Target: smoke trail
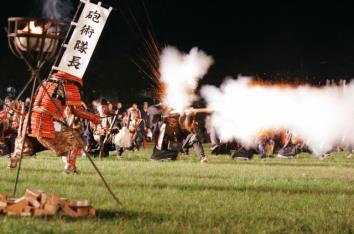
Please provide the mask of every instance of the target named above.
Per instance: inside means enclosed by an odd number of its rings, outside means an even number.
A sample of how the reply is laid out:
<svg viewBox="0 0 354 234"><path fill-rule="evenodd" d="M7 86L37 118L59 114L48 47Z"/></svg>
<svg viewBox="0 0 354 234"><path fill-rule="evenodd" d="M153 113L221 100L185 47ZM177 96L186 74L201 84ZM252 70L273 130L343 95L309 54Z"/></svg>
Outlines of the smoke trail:
<svg viewBox="0 0 354 234"><path fill-rule="evenodd" d="M202 51L197 48L192 48L189 54L183 54L173 47L169 46L162 50L162 53L160 59L160 69L161 77L160 79L163 84L165 89L162 99L165 104L170 107L181 113L192 104L196 97L195 94L195 90L198 86L198 82L207 72L209 68L213 63L212 57L207 55Z"/></svg>
<svg viewBox="0 0 354 234"><path fill-rule="evenodd" d="M72 1L68 0L39 0L40 4L42 5L42 9L41 13L43 18L49 18L59 20L70 21L72 18L73 10L73 6Z"/></svg>
<svg viewBox="0 0 354 234"><path fill-rule="evenodd" d="M247 146L254 147L256 143L257 137L262 130L273 129L288 129L303 140L309 147L315 155L321 155L334 149L334 147L339 146L350 148L354 146L354 83L349 84L344 90L342 87L327 87L317 88L308 86L290 87L268 86L258 86L250 85L251 79L246 77L240 77L236 80L229 78L219 88L212 86L206 86L202 87L201 93L207 102L208 108L214 111L211 117L211 122L220 136L222 140L227 141L235 139Z"/></svg>

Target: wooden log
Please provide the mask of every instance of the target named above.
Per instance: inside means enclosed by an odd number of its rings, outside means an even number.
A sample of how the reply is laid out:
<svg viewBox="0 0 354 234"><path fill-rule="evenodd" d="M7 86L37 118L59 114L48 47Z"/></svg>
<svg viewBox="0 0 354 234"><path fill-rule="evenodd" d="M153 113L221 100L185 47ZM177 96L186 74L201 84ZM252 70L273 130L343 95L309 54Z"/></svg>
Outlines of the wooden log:
<svg viewBox="0 0 354 234"><path fill-rule="evenodd" d="M21 197L17 199L16 198L14 203L17 204L15 203L20 203L27 200L26 199L25 197Z"/></svg>
<svg viewBox="0 0 354 234"><path fill-rule="evenodd" d="M89 216L89 211L90 207L88 206L85 207L81 206L83 207L78 207L76 210L77 215L79 216L77 217L84 217Z"/></svg>
<svg viewBox="0 0 354 234"><path fill-rule="evenodd" d="M44 208L45 205L49 203L49 198L48 194L44 193L41 194L41 198L40 202L41 206L39 207Z"/></svg>
<svg viewBox="0 0 354 234"><path fill-rule="evenodd" d="M63 206L69 202L70 201L66 198L60 198L59 203L60 206Z"/></svg>
<svg viewBox="0 0 354 234"><path fill-rule="evenodd" d="M33 214L34 210L34 208L33 207L27 206L24 210L24 212L28 212L32 214Z"/></svg>
<svg viewBox="0 0 354 234"><path fill-rule="evenodd" d="M9 206L10 205L15 204L15 200L17 200L13 198L9 198L7 201L7 205Z"/></svg>
<svg viewBox="0 0 354 234"><path fill-rule="evenodd" d="M7 211L6 215L7 213L7 216L18 216L22 213L21 212Z"/></svg>
<svg viewBox="0 0 354 234"><path fill-rule="evenodd" d="M7 213L17 213L18 215L22 212L23 212L26 207L27 205L28 207L28 201L24 198L19 198L21 199L17 199L14 204L11 204L7 206Z"/></svg>
<svg viewBox="0 0 354 234"><path fill-rule="evenodd" d="M7 202L5 201L0 201L0 213L5 213L7 209L6 210L7 206Z"/></svg>
<svg viewBox="0 0 354 234"><path fill-rule="evenodd" d="M44 209L48 216L49 215L56 215L59 209L59 206L51 205L53 204L45 204Z"/></svg>
<svg viewBox="0 0 354 234"><path fill-rule="evenodd" d="M44 209L35 209L34 212L34 216L39 217L47 216L46 215L46 213Z"/></svg>
<svg viewBox="0 0 354 234"><path fill-rule="evenodd" d="M20 216L25 217L31 217L32 215L32 213L30 212L22 212L21 211Z"/></svg>
<svg viewBox="0 0 354 234"><path fill-rule="evenodd" d="M72 207L86 207L90 205L88 200L70 200L69 202L69 206Z"/></svg>
<svg viewBox="0 0 354 234"><path fill-rule="evenodd" d="M32 189L26 189L25 193L25 197L28 199L32 199L33 201L33 199L39 201L42 193L43 192Z"/></svg>
<svg viewBox="0 0 354 234"><path fill-rule="evenodd" d="M8 197L4 195L0 195L0 213L5 213L9 216L17 216L28 217L33 216L40 217L58 215L62 215L67 216L72 218L92 216L96 216L96 209L89 205L89 200L69 200L65 198L61 198L58 194L48 194L38 190L27 189L23 197L16 199Z"/></svg>
<svg viewBox="0 0 354 234"><path fill-rule="evenodd" d="M0 201L0 209L8 207L7 206L7 202L5 201Z"/></svg>
<svg viewBox="0 0 354 234"><path fill-rule="evenodd" d="M41 205L40 202L32 197L30 198L26 198L30 205L34 206L33 207L38 209L38 207L39 209Z"/></svg>
<svg viewBox="0 0 354 234"><path fill-rule="evenodd" d="M90 207L89 210L89 216L96 216L96 209L94 207Z"/></svg>
<svg viewBox="0 0 354 234"><path fill-rule="evenodd" d="M47 204L51 204L55 206L59 206L59 205L61 201L59 195L55 193L51 194L49 198L49 203Z"/></svg>
<svg viewBox="0 0 354 234"><path fill-rule="evenodd" d="M0 194L0 201L7 201L8 197L5 195Z"/></svg>
<svg viewBox="0 0 354 234"><path fill-rule="evenodd" d="M68 204L65 204L64 207L62 207L63 210L65 215L70 217L73 218L77 218L78 216L76 212L71 208L70 208Z"/></svg>
<svg viewBox="0 0 354 234"><path fill-rule="evenodd" d="M41 196L42 192L37 190L31 189L26 189L25 196L24 196L31 205L36 208L39 208L41 205L39 201L41 200Z"/></svg>

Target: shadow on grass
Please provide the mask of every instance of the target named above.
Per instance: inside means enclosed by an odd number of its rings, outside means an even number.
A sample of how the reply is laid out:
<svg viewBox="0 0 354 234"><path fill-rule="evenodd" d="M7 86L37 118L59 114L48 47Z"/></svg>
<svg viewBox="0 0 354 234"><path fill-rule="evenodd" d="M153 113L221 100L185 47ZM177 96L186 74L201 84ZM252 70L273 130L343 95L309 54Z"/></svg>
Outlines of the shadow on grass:
<svg viewBox="0 0 354 234"><path fill-rule="evenodd" d="M276 193L297 194L304 194L327 195L347 195L351 196L354 195L354 191L348 190L339 190L321 189L315 188L317 189L305 188L286 188L263 186L248 187L244 186L233 186L211 185L186 185L180 184L182 185L172 184L147 184L137 183L133 184L132 183L128 184L121 184L117 185L122 188L123 187L127 187L132 188L134 187L160 189L175 189L183 191L205 191L209 190L213 191L248 192Z"/></svg>
<svg viewBox="0 0 354 234"><path fill-rule="evenodd" d="M281 187L258 185L251 186L239 185L241 186L233 185L234 186L226 185L220 185L188 184L174 184L172 180L171 183L142 183L138 182L134 183L116 182L110 185L119 188L126 188L133 189L137 188L142 189L176 189L176 190L196 192L201 191L209 191L243 192L259 192L268 193L270 192L275 193L298 194L330 195L354 195L354 190L350 189L346 190L344 189L332 188L316 188L308 187L304 184L303 186L297 188L292 187L292 188L287 187L283 188ZM87 181L72 181L69 183L73 186L81 187L87 185ZM66 186L68 181L56 181L56 186ZM101 181L92 181L90 185L93 186L103 186Z"/></svg>
<svg viewBox="0 0 354 234"><path fill-rule="evenodd" d="M96 218L103 220L119 219L128 220L136 220L138 219L147 220L151 222L155 222L157 223L165 221L169 219L170 217L169 215L157 213L149 212L144 212L128 210L113 211L111 210L97 210Z"/></svg>
<svg viewBox="0 0 354 234"><path fill-rule="evenodd" d="M96 216L91 217L89 216L85 217L71 218L67 216L62 216L58 215L56 216L34 217L26 217L16 216L8 217L2 214L0 215L0 219L6 217L15 220L19 219L24 220L29 220L34 219L51 221L50 220L62 219L68 222L81 222L86 220L91 221L94 219L105 220L137 220L137 219L141 220L145 220L151 222L159 223L170 219L170 215L148 212L143 212L128 210L121 210L117 211L111 210L102 210L98 209L96 212Z"/></svg>
<svg viewBox="0 0 354 234"><path fill-rule="evenodd" d="M321 167L336 166L353 168L354 164L346 161L336 162L325 161L313 162L312 163L308 162L292 161L293 160L298 160L296 159L284 159L284 161L267 161L269 160L261 161L256 161L252 160L248 161L234 160L230 159L230 161L212 161L211 165L212 164L219 164L232 165L232 162L245 165L253 165L272 166L276 166L297 167Z"/></svg>
<svg viewBox="0 0 354 234"><path fill-rule="evenodd" d="M38 172L49 174L54 174L56 176L76 176L74 175L67 175L62 172L65 170L61 169L60 170L56 169L52 169L36 168L35 168L25 167L20 169L27 172L33 172L40 173ZM94 175L98 174L94 171L90 171L86 170L82 172L79 171L79 174L76 175L80 175L80 173L84 175Z"/></svg>

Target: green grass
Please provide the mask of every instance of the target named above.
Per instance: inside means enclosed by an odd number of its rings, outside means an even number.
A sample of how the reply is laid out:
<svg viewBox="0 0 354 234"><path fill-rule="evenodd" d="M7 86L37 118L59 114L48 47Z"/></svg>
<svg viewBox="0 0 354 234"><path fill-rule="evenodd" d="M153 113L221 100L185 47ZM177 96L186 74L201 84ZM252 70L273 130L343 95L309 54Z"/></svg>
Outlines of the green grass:
<svg viewBox="0 0 354 234"><path fill-rule="evenodd" d="M95 158L96 163L119 198L123 201L123 206L118 206L108 193L87 158L80 158L78 162L81 174L70 176L62 174L63 164L60 159L53 156L48 152L43 152L35 158L27 158L23 161L17 195L21 196L27 188L36 188L48 192L54 192L71 199L88 199L97 210L97 217L92 218L72 219L60 217L50 218L12 218L0 215L0 233L354 233L354 158L348 160L343 153L336 153L326 160L319 160L307 154L300 155L297 159L289 160L272 158L262 161L257 157L249 162L231 161L229 156L209 156L209 165L201 164L195 155L181 156L178 162L158 162L150 161L151 147L147 150L135 153L127 152L123 160L115 160L114 154L101 162ZM6 158L0 158L0 194L12 194L16 170L5 169L7 162Z"/></svg>

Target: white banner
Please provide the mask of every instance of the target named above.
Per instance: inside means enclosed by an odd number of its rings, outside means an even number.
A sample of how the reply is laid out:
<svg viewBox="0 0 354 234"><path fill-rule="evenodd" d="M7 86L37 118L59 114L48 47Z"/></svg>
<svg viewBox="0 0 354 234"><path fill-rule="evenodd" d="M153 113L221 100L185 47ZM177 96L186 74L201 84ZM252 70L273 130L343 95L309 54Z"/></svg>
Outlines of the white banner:
<svg viewBox="0 0 354 234"><path fill-rule="evenodd" d="M85 5L83 10L77 23L73 22L71 23L76 26L67 45L64 45L66 48L58 66L53 68L57 70L63 71L77 77L82 78L85 72L100 36L105 24L108 17L112 9L111 7L108 9L101 6L101 2L96 4L81 0Z"/></svg>

